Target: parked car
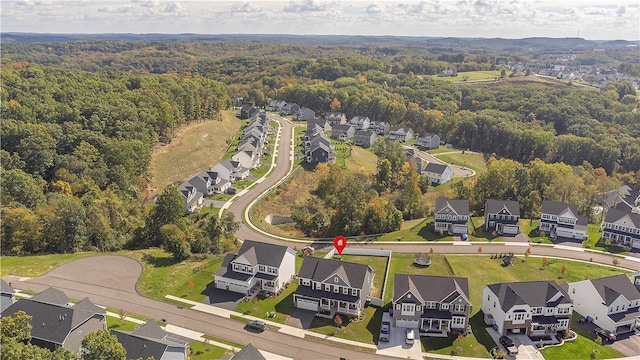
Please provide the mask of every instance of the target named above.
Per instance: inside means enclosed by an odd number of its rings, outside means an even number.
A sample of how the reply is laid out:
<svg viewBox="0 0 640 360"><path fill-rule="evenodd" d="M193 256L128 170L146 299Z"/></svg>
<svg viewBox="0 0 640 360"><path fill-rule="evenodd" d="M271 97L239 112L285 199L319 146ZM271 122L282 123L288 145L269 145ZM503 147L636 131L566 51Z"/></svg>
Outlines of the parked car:
<svg viewBox="0 0 640 360"><path fill-rule="evenodd" d="M249 320L251 321L247 322L245 327L250 330L252 330L260 332L264 331L266 328L266 323L262 321L258 320Z"/></svg>
<svg viewBox="0 0 640 360"><path fill-rule="evenodd" d="M600 328L596 328L595 330L596 336L600 337L603 341L604 342L614 342L616 339L616 334L613 332Z"/></svg>
<svg viewBox="0 0 640 360"><path fill-rule="evenodd" d="M506 351L509 355L514 355L518 354L518 350L513 341L513 340L506 336L501 336L499 340L499 341L504 347Z"/></svg>
<svg viewBox="0 0 640 360"><path fill-rule="evenodd" d="M406 344L413 345L415 340L415 330L413 329L407 328L406 331L406 341L405 339Z"/></svg>
<svg viewBox="0 0 640 360"><path fill-rule="evenodd" d="M381 326L379 338L379 341L386 342L388 342L390 337L390 322L386 321L383 321Z"/></svg>

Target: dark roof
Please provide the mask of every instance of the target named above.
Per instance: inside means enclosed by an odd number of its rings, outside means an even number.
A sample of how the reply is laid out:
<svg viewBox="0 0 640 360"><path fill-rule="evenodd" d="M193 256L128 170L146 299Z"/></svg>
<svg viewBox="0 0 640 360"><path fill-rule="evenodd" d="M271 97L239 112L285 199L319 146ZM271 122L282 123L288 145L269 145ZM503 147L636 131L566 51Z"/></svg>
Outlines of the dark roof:
<svg viewBox="0 0 640 360"><path fill-rule="evenodd" d="M250 343L237 353L231 357L231 360L267 360L265 356L256 348Z"/></svg>
<svg viewBox="0 0 640 360"><path fill-rule="evenodd" d="M66 295L65 293L55 288L50 287L30 298L32 299L30 300L39 302L65 306L70 303L70 299Z"/></svg>
<svg viewBox="0 0 640 360"><path fill-rule="evenodd" d="M33 317L31 323L33 327L31 333L33 338L42 340L56 344L63 344L69 333L81 325L94 316L104 317L106 311L94 305L86 298L75 306L69 307L62 305L36 301L32 299L20 299L2 312L2 316L11 316L21 310Z"/></svg>
<svg viewBox="0 0 640 360"><path fill-rule="evenodd" d="M2 293L11 294L15 294L16 292L4 279L0 279L0 292Z"/></svg>
<svg viewBox="0 0 640 360"><path fill-rule="evenodd" d="M278 268L282 262L286 253L289 248L286 246L272 244L250 240L245 240L242 245L234 261L243 258L250 264L254 266L259 265L264 265Z"/></svg>
<svg viewBox="0 0 640 360"><path fill-rule="evenodd" d="M543 201L542 208L541 212L548 214L559 215L568 209L577 217L578 216L577 205L573 204L568 204L550 201Z"/></svg>
<svg viewBox="0 0 640 360"><path fill-rule="evenodd" d="M429 301L444 302L451 302L460 297L470 305L468 283L467 278L455 277L435 276L396 274L394 276L393 300L394 302L401 297L409 290L414 296L418 297L421 303Z"/></svg>
<svg viewBox="0 0 640 360"><path fill-rule="evenodd" d="M516 282L492 284L487 286L499 299L502 310L507 311L516 305L528 305L531 307L553 307L561 303L565 304L572 302L564 289L556 283L552 281L543 281ZM558 299L551 301L559 292L561 296Z"/></svg>
<svg viewBox="0 0 640 360"><path fill-rule="evenodd" d="M363 140L370 140L370 139L372 135L377 137L377 133L373 131L367 130L356 130L354 134L354 139L356 139L356 141Z"/></svg>
<svg viewBox="0 0 640 360"><path fill-rule="evenodd" d="M298 277L315 281L322 282L333 275L337 275L345 282L348 287L359 289L365 288L368 273L374 271L367 265L341 261L337 260L311 257L306 257L303 262L299 272Z"/></svg>
<svg viewBox="0 0 640 360"><path fill-rule="evenodd" d="M447 207L451 209L458 215L469 215L469 201L465 199L453 199L437 198L436 200L434 213L438 213L443 209Z"/></svg>
<svg viewBox="0 0 640 360"><path fill-rule="evenodd" d="M628 216L632 224L636 228L640 228L640 214L634 213L625 212L614 208L608 210L605 220L606 223L614 223L624 218L624 217Z"/></svg>
<svg viewBox="0 0 640 360"><path fill-rule="evenodd" d="M485 208L485 214L496 214L500 212L504 207L512 215L519 216L520 214L519 202L511 200L502 200L490 199L486 201Z"/></svg>
<svg viewBox="0 0 640 360"><path fill-rule="evenodd" d="M345 114L341 112L328 112L327 114L326 112L325 118L328 120L340 120Z"/></svg>
<svg viewBox="0 0 640 360"><path fill-rule="evenodd" d="M167 336L167 332L158 325L154 319L150 319L144 324L143 324L131 332L139 336L144 336L149 338L162 339Z"/></svg>
<svg viewBox="0 0 640 360"><path fill-rule="evenodd" d="M439 174L443 174L446 169L447 167L448 169L448 165L439 164L431 162L429 162L426 167L425 170L426 172L430 172Z"/></svg>
<svg viewBox="0 0 640 360"><path fill-rule="evenodd" d="M640 293L629 279L628 275L622 274L590 280L589 280L592 284L604 302L608 306L622 294L629 301L637 299L640 299Z"/></svg>
<svg viewBox="0 0 640 360"><path fill-rule="evenodd" d="M347 124L338 124L332 126L332 131L333 133L338 132L346 132L352 129L355 129L353 125Z"/></svg>
<svg viewBox="0 0 640 360"><path fill-rule="evenodd" d="M137 359L141 358L146 359L152 356L156 359L161 359L166 351L168 347L175 347L184 349L184 353L186 353L186 347L188 343L180 341L174 338L170 338L168 333L159 326L155 320L151 319L131 332L114 330L110 332L116 336L127 352L127 359Z"/></svg>

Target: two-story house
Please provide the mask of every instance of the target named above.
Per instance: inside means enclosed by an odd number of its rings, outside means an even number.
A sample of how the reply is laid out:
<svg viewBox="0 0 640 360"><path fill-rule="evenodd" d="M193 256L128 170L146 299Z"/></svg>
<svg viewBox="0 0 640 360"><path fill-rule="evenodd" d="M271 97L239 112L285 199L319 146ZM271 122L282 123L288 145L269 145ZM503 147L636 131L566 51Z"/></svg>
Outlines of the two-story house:
<svg viewBox="0 0 640 360"><path fill-rule="evenodd" d="M196 211L202 204L204 200L204 195L194 186L189 182L185 181L179 185L178 189L182 197L184 204L184 214L190 214Z"/></svg>
<svg viewBox="0 0 640 360"><path fill-rule="evenodd" d="M388 122L380 121L371 121L370 124L369 129L374 131L379 135L385 135L389 134L390 130L390 125Z"/></svg>
<svg viewBox="0 0 640 360"><path fill-rule="evenodd" d="M340 124L332 125L331 138L336 139L342 141L353 140L356 130L354 126L346 124L342 125Z"/></svg>
<svg viewBox="0 0 640 360"><path fill-rule="evenodd" d="M31 333L31 344L54 351L59 346L79 354L81 347L81 342L88 333L107 329L105 310L95 305L87 298L73 305L68 297L61 291L54 288L49 288L30 298L23 298L18 300L3 311L1 317L12 316L19 311L23 311L32 317L30 322L32 326Z"/></svg>
<svg viewBox="0 0 640 360"><path fill-rule="evenodd" d="M511 333L518 333L525 334L531 338L549 338L561 331L569 330L573 307L572 300L564 289L552 280L537 281L502 283L487 285L483 288L482 309L486 323L493 326L501 335L507 335Z"/></svg>
<svg viewBox="0 0 640 360"><path fill-rule="evenodd" d="M307 132L303 139L305 163L314 164L329 162L335 162L336 158L336 154L333 145L322 129L318 124L311 124L310 122Z"/></svg>
<svg viewBox="0 0 640 360"><path fill-rule="evenodd" d="M288 103L286 104L285 104L280 112L280 115L283 116L292 115L296 113L300 110L300 106L298 104L294 103Z"/></svg>
<svg viewBox="0 0 640 360"><path fill-rule="evenodd" d="M607 240L616 245L627 248L640 248L640 213L635 213L622 211L615 208L608 209L602 228L602 239Z"/></svg>
<svg viewBox="0 0 640 360"><path fill-rule="evenodd" d="M353 139L355 144L364 148L371 147L375 142L377 138L377 133L371 130L356 130L354 134L354 138Z"/></svg>
<svg viewBox="0 0 640 360"><path fill-rule="evenodd" d="M305 257L298 275L298 287L293 296L294 306L298 308L318 312L318 315L332 318L337 313L352 317L358 317L365 307L371 291L374 273L371 267L364 264L359 264L324 258Z"/></svg>
<svg viewBox="0 0 640 360"><path fill-rule="evenodd" d="M439 148L440 142L440 138L438 135L431 133L426 133L422 136L418 137L418 138L415 145L420 148L425 149L435 149Z"/></svg>
<svg viewBox="0 0 640 360"><path fill-rule="evenodd" d="M126 352L126 359L160 359L183 360L187 359L187 352L188 342L170 334L159 326L152 318L132 331L111 330L111 334L116 336L118 341L124 348Z"/></svg>
<svg viewBox="0 0 640 360"><path fill-rule="evenodd" d="M329 112L325 114L325 119L329 122L332 127L335 125L343 125L347 123L347 119L346 114L345 114L341 112Z"/></svg>
<svg viewBox="0 0 640 360"><path fill-rule="evenodd" d="M283 100L271 100L265 109L268 111L280 112L287 103Z"/></svg>
<svg viewBox="0 0 640 360"><path fill-rule="evenodd" d="M312 110L306 107L301 107L297 112L293 114L293 120L300 121L307 121L315 119L315 112Z"/></svg>
<svg viewBox="0 0 640 360"><path fill-rule="evenodd" d="M627 333L640 328L640 273L634 273L631 281L627 275L623 274L568 283L568 293L574 302L575 310L584 317L589 316L596 325L606 330L619 334Z"/></svg>
<svg viewBox="0 0 640 360"><path fill-rule="evenodd" d="M412 140L413 138L413 131L411 128L407 127L393 127L389 132L389 140L398 140L403 142L407 142Z"/></svg>
<svg viewBox="0 0 640 360"><path fill-rule="evenodd" d="M468 316L472 307L469 298L468 280L466 278L454 277L395 274L394 281L392 306L393 312L392 318L396 327L418 328L421 335L428 336L446 336L453 330L465 331L469 322Z"/></svg>
<svg viewBox="0 0 640 360"><path fill-rule="evenodd" d="M548 233L550 238L555 238L559 237L573 239L583 240L587 238L587 219L578 215L577 206L574 204L570 204L548 201L543 201L541 212L541 216L538 229L541 232Z"/></svg>
<svg viewBox="0 0 640 360"><path fill-rule="evenodd" d="M451 180L452 178L452 170L448 165L444 164L440 164L433 162L429 162L425 168L424 173L429 179L431 183L437 185L442 184Z"/></svg>
<svg viewBox="0 0 640 360"><path fill-rule="evenodd" d="M367 130L369 127L371 122L369 118L365 116L355 116L349 120L349 124L353 125L356 129L357 130Z"/></svg>
<svg viewBox="0 0 640 360"><path fill-rule="evenodd" d="M437 198L436 201L434 211L434 231L438 232L442 231L447 233L450 235L460 235L468 233L469 211L469 201L465 199L453 199Z"/></svg>
<svg viewBox="0 0 640 360"><path fill-rule="evenodd" d="M519 201L488 199L485 204L485 215L484 217L485 231L490 232L496 231L498 235L517 235L520 231L519 223L520 217Z"/></svg>
<svg viewBox="0 0 640 360"><path fill-rule="evenodd" d="M214 281L216 288L248 295L255 293L261 290L271 293L279 293L291 280L295 274L295 251L288 247L249 240L245 240L237 254L228 254L220 267L214 274Z"/></svg>
<svg viewBox="0 0 640 360"><path fill-rule="evenodd" d="M314 120L309 120L307 123L307 132L309 132L309 128L312 127L319 126L322 130L323 132L327 133L331 131L332 130L331 125L326 119L312 119Z"/></svg>

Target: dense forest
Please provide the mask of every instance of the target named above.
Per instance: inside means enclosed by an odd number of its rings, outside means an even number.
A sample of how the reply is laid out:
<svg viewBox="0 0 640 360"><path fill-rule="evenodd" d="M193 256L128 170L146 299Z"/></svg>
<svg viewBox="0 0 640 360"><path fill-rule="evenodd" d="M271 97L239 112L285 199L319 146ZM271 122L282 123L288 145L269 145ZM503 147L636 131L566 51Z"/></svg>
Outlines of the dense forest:
<svg viewBox="0 0 640 360"><path fill-rule="evenodd" d="M217 118L219 111L230 107L239 96L261 107L270 99L282 99L315 109L317 117L330 110L343 111L349 117L362 114L374 120L411 126L417 133L435 132L452 145L515 161L513 169L529 168L537 161L603 175L637 187L640 164L640 117L635 87L629 82L615 82L598 89L567 85L548 86L526 81L513 83L507 79L482 84L442 82L429 76L449 68L462 71L499 69L498 61L525 61L563 53L562 47L518 53L505 48L467 48L452 40L450 46L421 46L419 42L384 38L378 47L370 41L355 47L344 42L250 41L89 40L40 43L3 43L1 83L2 145L0 152L2 167L2 252L8 254L71 252L83 249L112 250L128 246L172 246L180 258L192 252L219 252L221 236L233 234L234 219L213 220L183 217L174 210L179 195L174 187L165 190L151 209L145 206L151 150L158 143L171 141L177 128L190 122ZM410 169L394 168L392 178L383 172L394 162L380 149L379 178L363 183L363 189L350 189L326 182L316 191L323 200L322 228L311 223L312 209L298 209L302 220L308 220L307 234L317 234L337 228L355 231L379 232L397 228L399 216L408 219L429 213L421 206ZM575 63L607 64L632 74L638 70L637 59L623 46L604 53L578 52ZM356 213L351 223L340 222L330 193L357 190L366 195L362 204L375 204ZM486 196L494 196L481 175L473 184L465 183L458 191L478 206ZM529 192L534 199L551 197L540 184ZM583 181L590 193L607 186ZM569 174L565 168L551 173L563 178ZM524 185L511 195L519 197L529 188ZM573 191L565 199L576 199L580 191ZM535 213L534 200L525 213ZM522 170L513 171L523 177Z"/></svg>

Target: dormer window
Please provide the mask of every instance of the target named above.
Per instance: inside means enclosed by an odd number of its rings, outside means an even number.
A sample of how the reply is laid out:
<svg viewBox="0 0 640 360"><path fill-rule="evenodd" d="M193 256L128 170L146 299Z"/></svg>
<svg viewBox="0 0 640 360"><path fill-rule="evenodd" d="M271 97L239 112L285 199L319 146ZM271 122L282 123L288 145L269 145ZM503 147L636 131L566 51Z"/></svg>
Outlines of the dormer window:
<svg viewBox="0 0 640 360"><path fill-rule="evenodd" d="M339 282L339 278L337 276L335 277L334 278L334 282L337 282L335 283Z"/></svg>

